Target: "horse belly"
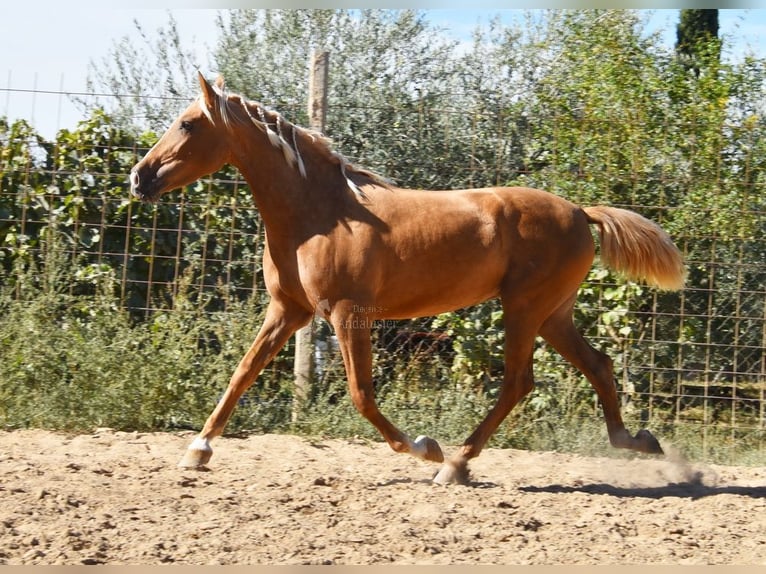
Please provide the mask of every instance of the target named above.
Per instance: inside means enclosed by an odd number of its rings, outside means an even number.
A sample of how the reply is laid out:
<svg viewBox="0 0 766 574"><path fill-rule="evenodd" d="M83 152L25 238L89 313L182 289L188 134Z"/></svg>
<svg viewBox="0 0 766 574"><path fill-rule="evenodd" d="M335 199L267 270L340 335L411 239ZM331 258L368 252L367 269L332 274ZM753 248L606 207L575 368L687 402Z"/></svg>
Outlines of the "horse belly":
<svg viewBox="0 0 766 574"><path fill-rule="evenodd" d="M439 249L428 250L409 259L396 262L385 276L377 293L376 304L385 317L394 319L434 315L474 305L495 297L499 294L499 286L506 267L505 260L496 245L486 245L481 242L463 241L459 243L441 245Z"/></svg>
<svg viewBox="0 0 766 574"><path fill-rule="evenodd" d="M496 285L491 288L464 290L448 289L442 289L438 292L433 292L426 290L418 290L405 299L391 301L384 298L380 300L376 307L381 318L392 319L403 319L432 316L473 306L498 296L499 292Z"/></svg>

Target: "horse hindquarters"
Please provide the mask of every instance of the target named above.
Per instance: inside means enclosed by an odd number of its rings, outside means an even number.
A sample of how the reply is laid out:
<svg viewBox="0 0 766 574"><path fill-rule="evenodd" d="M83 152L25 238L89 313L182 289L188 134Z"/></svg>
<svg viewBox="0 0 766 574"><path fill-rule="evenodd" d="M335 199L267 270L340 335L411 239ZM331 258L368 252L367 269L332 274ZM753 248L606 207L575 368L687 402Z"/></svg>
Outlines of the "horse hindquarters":
<svg viewBox="0 0 766 574"><path fill-rule="evenodd" d="M685 272L681 254L665 231L656 224L634 212L622 209L602 206L597 206L583 209L589 223L598 225L602 264L633 279L644 280L657 287L665 289L677 289L683 286ZM601 403L611 444L619 448L626 448L650 454L662 454L662 449L656 438L648 430L640 430L634 438L629 434L622 421L611 359L591 346L573 324L573 310L576 292L570 300L557 309L542 325L540 333L562 356L582 372L593 386Z"/></svg>

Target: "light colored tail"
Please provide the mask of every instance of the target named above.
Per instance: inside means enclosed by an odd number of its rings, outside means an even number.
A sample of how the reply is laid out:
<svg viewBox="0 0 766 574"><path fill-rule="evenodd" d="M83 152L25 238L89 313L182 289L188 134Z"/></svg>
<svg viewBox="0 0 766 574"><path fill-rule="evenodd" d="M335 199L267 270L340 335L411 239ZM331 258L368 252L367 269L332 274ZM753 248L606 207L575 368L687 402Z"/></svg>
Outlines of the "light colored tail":
<svg viewBox="0 0 766 574"><path fill-rule="evenodd" d="M601 261L604 266L620 273L633 280L643 280L650 285L667 290L678 290L683 288L686 275L686 271L681 253L666 232L657 224L632 211L605 206L583 208L590 223L597 225L599 231L601 250Z"/></svg>

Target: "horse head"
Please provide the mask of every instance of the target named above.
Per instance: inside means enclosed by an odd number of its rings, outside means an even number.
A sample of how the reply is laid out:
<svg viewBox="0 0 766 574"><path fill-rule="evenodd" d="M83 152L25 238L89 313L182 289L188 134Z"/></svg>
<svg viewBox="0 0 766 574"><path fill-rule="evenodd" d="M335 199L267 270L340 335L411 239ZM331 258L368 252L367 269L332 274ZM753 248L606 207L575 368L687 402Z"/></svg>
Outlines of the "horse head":
<svg viewBox="0 0 766 574"><path fill-rule="evenodd" d="M131 194L144 201L156 202L164 193L191 183L204 176L216 171L229 160L230 153L228 141L221 132L225 129L225 122L221 121L221 108L219 101L223 97L223 79L220 75L215 85L211 85L200 72L199 79L202 94L182 112L173 122L169 128L143 158L131 169L130 176Z"/></svg>

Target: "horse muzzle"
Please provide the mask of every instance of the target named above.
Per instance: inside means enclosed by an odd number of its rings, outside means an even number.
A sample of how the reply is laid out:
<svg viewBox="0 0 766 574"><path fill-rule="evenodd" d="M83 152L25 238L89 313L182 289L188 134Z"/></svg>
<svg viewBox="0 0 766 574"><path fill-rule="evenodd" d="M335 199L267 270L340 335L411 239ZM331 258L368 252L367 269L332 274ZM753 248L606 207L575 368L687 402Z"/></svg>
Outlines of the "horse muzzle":
<svg viewBox="0 0 766 574"><path fill-rule="evenodd" d="M136 166L130 172L129 177L130 187L130 191L133 196L142 201L149 202L156 202L161 194L155 193L156 186L152 185L151 181L143 181Z"/></svg>

